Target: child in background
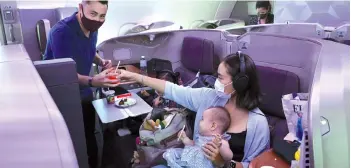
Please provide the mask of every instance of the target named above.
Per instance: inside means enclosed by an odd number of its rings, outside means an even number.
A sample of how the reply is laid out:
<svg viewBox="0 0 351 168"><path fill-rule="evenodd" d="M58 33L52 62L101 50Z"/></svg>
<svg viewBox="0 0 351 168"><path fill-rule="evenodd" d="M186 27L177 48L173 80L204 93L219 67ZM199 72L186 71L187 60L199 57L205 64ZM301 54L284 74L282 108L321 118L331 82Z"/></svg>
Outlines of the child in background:
<svg viewBox="0 0 351 168"><path fill-rule="evenodd" d="M150 90L146 91L147 90L142 90L139 94L141 98L145 101L151 106L153 107L164 108L168 107L169 108L181 108L181 106L174 102L170 100L164 99L161 94L154 90ZM174 73L171 71L167 70L163 70L163 71L158 72L156 78L171 82L177 84L179 84L180 79L179 78L179 73Z"/></svg>
<svg viewBox="0 0 351 168"><path fill-rule="evenodd" d="M202 119L199 123L199 130L200 136L194 141L188 138L184 132L180 131L178 135L184 144L185 145L184 149L176 148L172 148L167 150L163 155L164 159L166 160L168 165L172 168L179 168L183 167L192 168L213 168L215 167L209 159L207 158L202 150L202 146L208 142L212 141L219 147L221 155L225 161L230 161L234 155L230 149L228 141L230 139L229 135L225 134L230 124L230 117L228 111L222 107L216 107L205 110L203 113Z"/></svg>

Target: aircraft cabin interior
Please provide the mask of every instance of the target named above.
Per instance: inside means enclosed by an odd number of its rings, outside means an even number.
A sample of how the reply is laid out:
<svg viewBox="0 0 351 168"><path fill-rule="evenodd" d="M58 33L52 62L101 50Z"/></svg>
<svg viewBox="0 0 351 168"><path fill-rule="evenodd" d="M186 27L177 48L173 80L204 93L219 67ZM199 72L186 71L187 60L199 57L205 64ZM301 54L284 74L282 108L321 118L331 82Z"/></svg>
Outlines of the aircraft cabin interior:
<svg viewBox="0 0 351 168"><path fill-rule="evenodd" d="M180 1L172 0L134 1L64 0L54 1L36 0L0 1L0 168L146 168L177 167L272 168L350 168L350 1L310 1L306 0L294 1L236 1Z"/></svg>

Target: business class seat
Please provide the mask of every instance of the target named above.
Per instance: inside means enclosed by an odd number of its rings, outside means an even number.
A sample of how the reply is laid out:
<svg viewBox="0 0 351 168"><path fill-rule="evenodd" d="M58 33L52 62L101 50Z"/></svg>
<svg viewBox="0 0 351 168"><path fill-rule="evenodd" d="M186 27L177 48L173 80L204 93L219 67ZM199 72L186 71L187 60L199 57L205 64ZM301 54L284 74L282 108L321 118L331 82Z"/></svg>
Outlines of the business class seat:
<svg viewBox="0 0 351 168"><path fill-rule="evenodd" d="M56 18L57 22L63 19L72 15L73 13L78 11L78 8L74 7L59 7L61 8L56 8L55 11Z"/></svg>
<svg viewBox="0 0 351 168"><path fill-rule="evenodd" d="M51 28L50 23L50 21L46 19L41 19L43 20L39 20L36 24L36 32L39 48L40 53L41 55L41 59L45 58L44 57L45 52L48 38L49 33Z"/></svg>
<svg viewBox="0 0 351 168"><path fill-rule="evenodd" d="M350 45L350 26L349 24L345 24L345 25L340 26L336 28L331 32L330 37L330 38L334 39L338 42L346 45Z"/></svg>
<svg viewBox="0 0 351 168"><path fill-rule="evenodd" d="M259 82L262 94L263 94L262 99L262 103L259 107L266 116L269 124L271 135L271 147L275 138L283 139L288 133L288 129L283 109L281 99L283 95L293 93L299 93L299 79L297 75L291 72L277 69L269 67L259 66L255 66L257 67Z"/></svg>
<svg viewBox="0 0 351 168"><path fill-rule="evenodd" d="M80 94L78 81L76 69L76 65L75 61L70 58L63 58L61 59L48 60L38 61L34 61L33 63L54 101L61 113L65 121L69 131L73 144L79 166L83 168L88 167L88 160L86 146L86 142L84 130L83 115L82 111Z"/></svg>
<svg viewBox="0 0 351 168"><path fill-rule="evenodd" d="M212 41L195 37L185 37L182 44L181 53L181 61L182 65L174 70L179 73L184 84L195 78L196 74L200 71L201 74L208 74L212 75L216 71L219 64L219 57L215 55L214 50L214 45Z"/></svg>
<svg viewBox="0 0 351 168"><path fill-rule="evenodd" d="M231 18L225 18L225 19L207 20L196 20L192 22L190 28L195 28L216 29L222 29L240 27L245 26L245 22L243 20Z"/></svg>
<svg viewBox="0 0 351 168"><path fill-rule="evenodd" d="M343 41L342 42L342 43L350 46L350 40L345 40Z"/></svg>

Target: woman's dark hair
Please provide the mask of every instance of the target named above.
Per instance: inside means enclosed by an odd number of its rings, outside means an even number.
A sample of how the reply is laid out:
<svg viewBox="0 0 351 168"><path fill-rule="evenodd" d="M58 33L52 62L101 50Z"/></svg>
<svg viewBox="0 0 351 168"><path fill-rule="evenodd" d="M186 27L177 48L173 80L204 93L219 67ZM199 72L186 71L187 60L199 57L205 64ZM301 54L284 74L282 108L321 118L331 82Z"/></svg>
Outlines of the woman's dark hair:
<svg viewBox="0 0 351 168"><path fill-rule="evenodd" d="M269 1L257 1L256 4L256 9L260 8L264 8L270 11L271 7L271 5Z"/></svg>
<svg viewBox="0 0 351 168"><path fill-rule="evenodd" d="M261 101L261 94L256 67L254 62L248 55L241 53L240 56L244 57L245 61L245 73L249 79L248 84L245 91L238 93L240 92L235 92L236 100L236 105L241 108L248 109L246 110L251 110L259 106L259 105ZM230 54L225 58L223 62L227 69L227 72L231 75L232 79L233 80L236 75L239 74L240 70L240 62L239 55L237 54Z"/></svg>

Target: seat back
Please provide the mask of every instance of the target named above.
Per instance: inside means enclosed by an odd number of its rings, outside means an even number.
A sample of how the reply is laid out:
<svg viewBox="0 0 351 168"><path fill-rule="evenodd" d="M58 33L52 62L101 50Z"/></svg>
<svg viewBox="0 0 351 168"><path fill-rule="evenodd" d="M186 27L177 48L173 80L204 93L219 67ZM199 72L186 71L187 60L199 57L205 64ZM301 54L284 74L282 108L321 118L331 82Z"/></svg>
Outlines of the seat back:
<svg viewBox="0 0 351 168"><path fill-rule="evenodd" d="M46 19L40 19L36 24L36 32L39 48L40 53L41 55L41 59L43 59L45 53L48 37L51 28L50 23L50 21Z"/></svg>
<svg viewBox="0 0 351 168"><path fill-rule="evenodd" d="M85 135L81 103L78 80L77 75L75 62L70 58L64 58L62 59L47 60L41 61L37 61L33 62L39 74L46 86L62 115L65 121L69 131L71 137L78 161L79 167L89 167L88 164Z"/></svg>
<svg viewBox="0 0 351 168"><path fill-rule="evenodd" d="M216 70L218 66L219 62L219 57L215 56L214 51L214 45L212 41L195 37L185 37L183 41L182 47L181 50L181 60L182 66L176 69L175 71L180 73L181 78L184 83L186 83L195 77L196 73L200 71L201 74L213 74Z"/></svg>
<svg viewBox="0 0 351 168"><path fill-rule="evenodd" d="M345 40L343 41L342 42L342 43L350 46L350 40Z"/></svg>
<svg viewBox="0 0 351 168"><path fill-rule="evenodd" d="M60 8L56 8L55 11L57 21L59 21L63 19L72 15L73 13L78 11L79 10L75 7L62 7Z"/></svg>
<svg viewBox="0 0 351 168"><path fill-rule="evenodd" d="M259 82L262 94L262 102L260 108L265 114L267 118L270 127L271 133L271 146L275 138L283 139L286 135L288 133L288 129L283 109L281 99L283 95L291 93L297 93L300 91L299 86L299 79L297 75L291 72L277 69L269 67L260 66L256 66L258 72Z"/></svg>

